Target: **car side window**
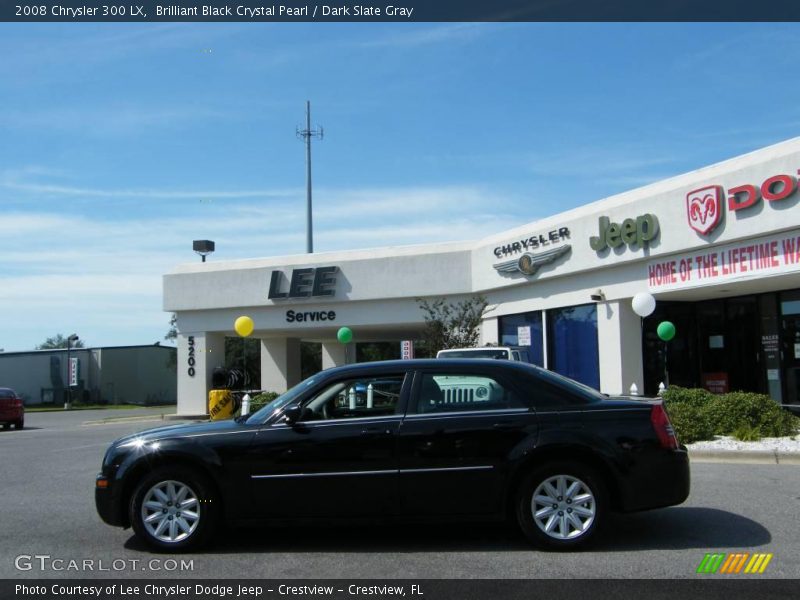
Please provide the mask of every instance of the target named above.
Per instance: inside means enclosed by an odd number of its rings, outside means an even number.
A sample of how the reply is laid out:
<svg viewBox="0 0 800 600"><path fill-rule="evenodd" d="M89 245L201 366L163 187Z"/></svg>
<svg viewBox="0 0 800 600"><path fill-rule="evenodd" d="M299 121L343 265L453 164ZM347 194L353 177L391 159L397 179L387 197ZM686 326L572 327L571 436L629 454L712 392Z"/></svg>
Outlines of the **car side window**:
<svg viewBox="0 0 800 600"><path fill-rule="evenodd" d="M496 379L485 375L434 373L424 373L422 377L416 402L416 413L432 413L466 411L495 410L513 408L527 408L524 402L515 391Z"/></svg>
<svg viewBox="0 0 800 600"><path fill-rule="evenodd" d="M395 375L341 380L327 386L304 405L304 410L300 422L341 419L362 418L391 415L396 413L405 376L403 373Z"/></svg>

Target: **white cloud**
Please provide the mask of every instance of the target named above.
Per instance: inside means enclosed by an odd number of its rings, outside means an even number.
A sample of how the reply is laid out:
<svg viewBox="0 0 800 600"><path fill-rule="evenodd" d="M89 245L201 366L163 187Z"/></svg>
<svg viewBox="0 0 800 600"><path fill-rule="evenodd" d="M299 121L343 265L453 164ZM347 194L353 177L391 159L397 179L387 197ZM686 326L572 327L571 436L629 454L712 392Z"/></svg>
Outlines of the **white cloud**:
<svg viewBox="0 0 800 600"><path fill-rule="evenodd" d="M98 209L82 214L42 211L6 211L0 214L0 236L4 241L3 263L0 267L0 344L6 351L30 349L53 334L76 331L91 345L116 345L152 343L164 336L168 319L162 310L162 275L172 270L176 264L199 260L191 251L191 240L206 237L218 243L211 261L302 253L305 242L304 196L297 191L287 200L285 190L262 190L258 194L272 200L253 202L246 192L221 190L218 196L229 201L203 205L203 210L187 218L181 211L167 217L162 211L150 218L137 211L127 218L114 218ZM519 224L508 199L479 188L464 186L387 188L318 191L315 218L315 250L324 251L475 239ZM83 190L78 186L55 193L91 198L101 195L112 197L169 197L180 207L181 193L162 190ZM30 192L46 193L31 182Z"/></svg>

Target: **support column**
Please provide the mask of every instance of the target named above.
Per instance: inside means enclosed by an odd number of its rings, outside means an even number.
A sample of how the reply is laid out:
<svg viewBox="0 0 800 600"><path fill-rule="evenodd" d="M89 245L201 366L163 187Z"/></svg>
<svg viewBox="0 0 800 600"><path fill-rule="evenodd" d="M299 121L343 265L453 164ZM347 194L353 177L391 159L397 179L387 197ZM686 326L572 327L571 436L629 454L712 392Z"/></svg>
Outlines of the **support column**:
<svg viewBox="0 0 800 600"><path fill-rule="evenodd" d="M261 382L260 386L262 390L283 393L301 381L300 349L300 338L283 338L281 339L261 339Z"/></svg>
<svg viewBox="0 0 800 600"><path fill-rule="evenodd" d="M494 317L495 318L484 318L481 324L479 340L479 345L484 346L492 344L493 345L499 345L499 327L498 318Z"/></svg>
<svg viewBox="0 0 800 600"><path fill-rule="evenodd" d="M180 332L177 338L177 395L177 415L194 416L208 414L207 405L208 393L211 388L212 373L214 368L225 364L225 337L223 333L197 332Z"/></svg>
<svg viewBox="0 0 800 600"><path fill-rule="evenodd" d="M614 395L621 394L629 394L631 384L635 383L640 394L644 394L641 318L633 312L630 299L598 303L597 310L599 348L600 386L602 392Z"/></svg>
<svg viewBox="0 0 800 600"><path fill-rule="evenodd" d="M355 350L354 344L342 344L337 341L331 342L322 342L322 370L338 366L342 366L348 363L347 357L349 346L353 346L353 349L348 352L354 354ZM351 362L356 362L353 356Z"/></svg>

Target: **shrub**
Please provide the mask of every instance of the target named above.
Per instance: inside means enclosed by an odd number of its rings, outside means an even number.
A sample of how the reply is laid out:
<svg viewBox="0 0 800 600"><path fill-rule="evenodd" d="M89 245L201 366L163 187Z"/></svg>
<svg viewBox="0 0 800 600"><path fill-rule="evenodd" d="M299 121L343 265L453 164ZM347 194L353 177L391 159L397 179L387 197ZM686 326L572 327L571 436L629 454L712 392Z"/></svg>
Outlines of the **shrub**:
<svg viewBox="0 0 800 600"><path fill-rule="evenodd" d="M745 392L733 392L721 395L715 395L703 389L690 389L671 386L663 395L665 405L679 440L683 443L712 439L714 435L732 435L738 439L745 441L757 440L763 437L778 437L792 435L800 428L800 420L783 409L767 395Z"/></svg>
<svg viewBox="0 0 800 600"><path fill-rule="evenodd" d="M742 441L759 441L761 437L759 430L745 423L741 423L732 433L733 437L737 440Z"/></svg>
<svg viewBox="0 0 800 600"><path fill-rule="evenodd" d="M275 399L280 395L276 392L263 392L251 398L250 405L250 414L258 410L267 404Z"/></svg>
<svg viewBox="0 0 800 600"><path fill-rule="evenodd" d="M662 397L667 405L680 403L684 403L700 407L706 406L715 396L708 391L701 388L684 388L677 386L670 386L664 393Z"/></svg>
<svg viewBox="0 0 800 600"><path fill-rule="evenodd" d="M680 443L692 443L698 441L713 439L714 429L702 404L695 404L691 402L674 401L667 403L667 410L669 417Z"/></svg>
<svg viewBox="0 0 800 600"><path fill-rule="evenodd" d="M714 433L721 435L732 435L736 429L742 426L747 426L757 431L761 437L778 437L794 434L797 429L798 419L783 409L773 399L766 395L746 392L732 392L723 395L715 396L711 401L707 409L709 417L714 427Z"/></svg>

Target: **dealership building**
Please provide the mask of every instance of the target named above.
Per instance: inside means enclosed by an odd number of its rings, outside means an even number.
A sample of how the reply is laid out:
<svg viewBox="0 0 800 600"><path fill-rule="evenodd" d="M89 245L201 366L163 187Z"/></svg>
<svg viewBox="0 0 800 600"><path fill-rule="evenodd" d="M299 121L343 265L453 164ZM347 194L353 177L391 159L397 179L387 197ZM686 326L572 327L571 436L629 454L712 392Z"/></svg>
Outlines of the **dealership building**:
<svg viewBox="0 0 800 600"><path fill-rule="evenodd" d="M782 404L800 404L800 190L800 137L744 155L474 241L187 264L164 276L164 309L178 314L178 412L185 415L204 414L213 370L224 362L225 336L234 336L234 320L245 314L253 319L261 348L261 389L283 391L300 380L300 341L321 342L323 369L355 361L353 349L336 341L338 328L351 327L357 342L414 340L425 326L418 298L443 298L455 302L480 294L489 302L480 328L481 344L529 346L531 361L610 394L628 393L633 383L645 394L655 394L661 382L716 391L743 390L764 392ZM632 297L647 292L656 298L656 311L642 320L632 309ZM672 321L677 333L670 342L662 342L655 332L662 321Z"/></svg>

